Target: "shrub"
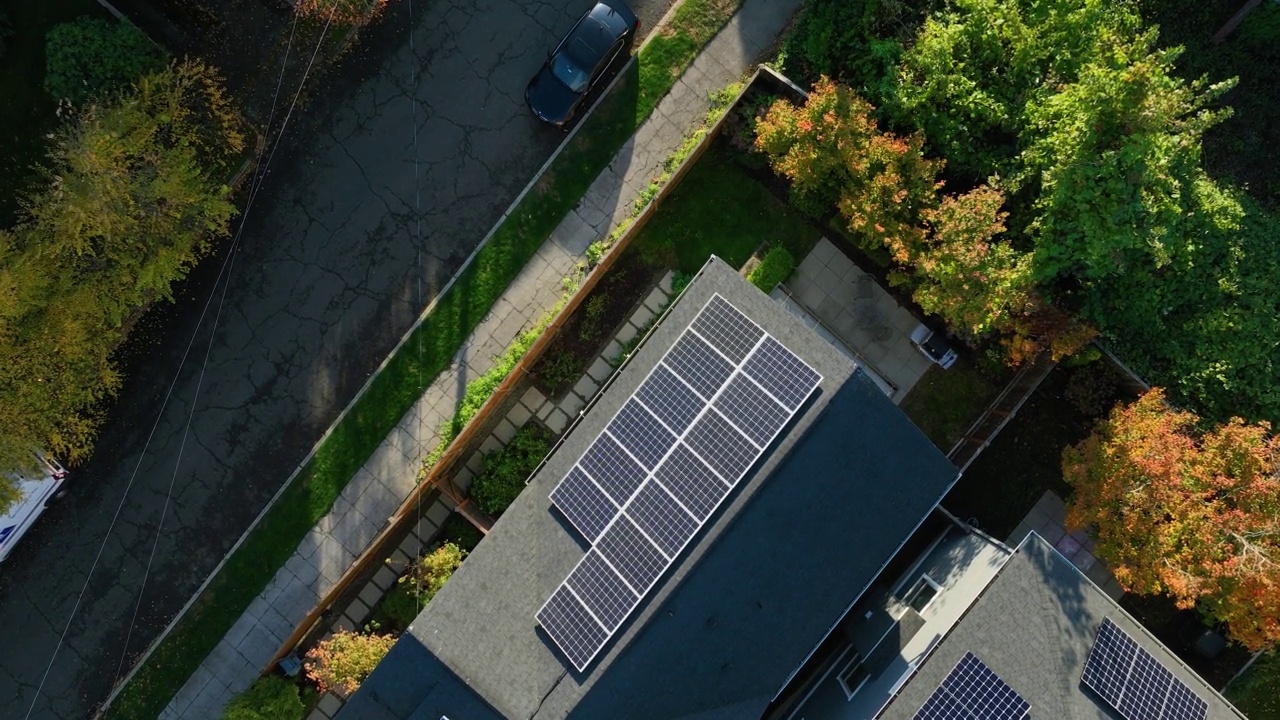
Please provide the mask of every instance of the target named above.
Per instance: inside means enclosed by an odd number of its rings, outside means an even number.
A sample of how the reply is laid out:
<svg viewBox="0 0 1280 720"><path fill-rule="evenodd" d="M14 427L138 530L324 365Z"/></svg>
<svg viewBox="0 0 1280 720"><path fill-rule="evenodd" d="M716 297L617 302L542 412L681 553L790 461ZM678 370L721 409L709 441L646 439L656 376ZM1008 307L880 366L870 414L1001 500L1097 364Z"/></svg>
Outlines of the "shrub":
<svg viewBox="0 0 1280 720"><path fill-rule="evenodd" d="M783 246L775 246L768 251L761 261L759 265L750 272L748 279L765 293L769 293L780 283L790 276L796 265L794 257Z"/></svg>
<svg viewBox="0 0 1280 720"><path fill-rule="evenodd" d="M76 20L53 27L46 36L46 72L44 83L45 90L56 99L66 99L78 105L100 99L127 86L144 75L162 70L165 65L165 52L129 21L109 21L83 17Z"/></svg>
<svg viewBox="0 0 1280 720"><path fill-rule="evenodd" d="M289 679L276 675L268 675L257 679L249 688L235 696L223 711L222 720L302 720L305 710L299 695L297 685Z"/></svg>
<svg viewBox="0 0 1280 720"><path fill-rule="evenodd" d="M468 554L454 543L446 542L428 554L417 559L410 567L407 573L399 579L399 583L410 587L418 599L424 604L432 599L463 561Z"/></svg>
<svg viewBox="0 0 1280 720"><path fill-rule="evenodd" d="M509 444L485 457L485 470L473 480L471 495L482 512L496 517L501 515L525 487L525 481L550 450L551 443L544 431L534 425L527 425L518 432Z"/></svg>
<svg viewBox="0 0 1280 720"><path fill-rule="evenodd" d="M408 584L397 583L383 598L379 606L380 615L374 615L379 622L386 621L393 627L399 629L407 628L416 618L423 608L423 602Z"/></svg>
<svg viewBox="0 0 1280 720"><path fill-rule="evenodd" d="M351 631L337 631L328 640L323 640L306 653L304 664L306 675L323 692L331 690L346 697L355 692L395 643L396 637L389 635L363 634Z"/></svg>
<svg viewBox="0 0 1280 720"><path fill-rule="evenodd" d="M583 319L579 326L579 339L584 343L590 343L597 339L603 330L601 325L608 307L608 298L603 294L592 296L585 304Z"/></svg>

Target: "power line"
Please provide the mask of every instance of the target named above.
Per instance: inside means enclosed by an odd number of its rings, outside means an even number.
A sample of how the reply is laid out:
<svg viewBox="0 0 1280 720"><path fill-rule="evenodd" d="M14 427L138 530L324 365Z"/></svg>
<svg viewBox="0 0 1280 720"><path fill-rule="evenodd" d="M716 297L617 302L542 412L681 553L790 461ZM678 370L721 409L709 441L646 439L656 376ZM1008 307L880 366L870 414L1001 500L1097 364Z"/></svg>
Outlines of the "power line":
<svg viewBox="0 0 1280 720"><path fill-rule="evenodd" d="M180 466L192 419L195 413L205 371L213 344L211 335L186 423L162 511L135 604L113 682L118 682L128 655L129 646L149 577L149 572L153 564L160 540L162 527L167 514ZM268 116L264 126L266 133L270 133L297 26L298 15L295 11ZM219 323L234 264L232 260L245 224L242 220L234 237L224 265L227 270L227 281L224 285L213 325L215 334ZM246 202L246 216L265 180L267 167L259 165L255 170ZM259 150L257 161L261 163L265 146ZM211 300L219 285L216 281L210 295ZM281 138L277 135L273 145Z"/></svg>
<svg viewBox="0 0 1280 720"><path fill-rule="evenodd" d="M94 572L101 559L107 543L121 514L151 442L157 429L211 304L219 282L227 275L216 318L220 318L230 280L230 271L235 253L255 199L297 103L332 21L332 14L339 0L334 0L327 20L276 137L266 161L261 167L261 176L256 186L252 183L244 214L208 299L181 359L170 386L119 503L97 552L53 653L39 683L31 704L24 717L29 719L37 704L44 686L80 607ZM166 512L171 498L174 484L171 482L164 506ZM210 356L207 351L200 372L201 381ZM216 319L211 331L210 347L216 334L218 323ZM144 576L144 583L154 556L154 548ZM282 81L278 81L276 93L273 103L274 108ZM164 517L163 512L157 528L157 536L161 530ZM175 477L182 453L181 447L175 466ZM129 632L131 634L137 613L136 608ZM189 415L187 425L189 431L191 419ZM195 404L193 399L192 410L194 414ZM200 393L198 381L196 393ZM185 445L186 430L182 444ZM291 30L290 43L294 34Z"/></svg>

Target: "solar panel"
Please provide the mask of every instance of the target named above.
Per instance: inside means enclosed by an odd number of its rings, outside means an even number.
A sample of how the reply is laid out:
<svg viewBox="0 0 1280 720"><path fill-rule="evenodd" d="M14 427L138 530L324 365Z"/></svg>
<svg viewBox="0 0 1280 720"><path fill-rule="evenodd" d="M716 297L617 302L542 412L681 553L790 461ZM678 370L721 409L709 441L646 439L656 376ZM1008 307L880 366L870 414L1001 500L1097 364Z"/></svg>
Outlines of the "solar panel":
<svg viewBox="0 0 1280 720"><path fill-rule="evenodd" d="M685 443L714 470L732 484L736 484L762 450L753 444L717 412L708 412L703 415L685 437Z"/></svg>
<svg viewBox="0 0 1280 720"><path fill-rule="evenodd" d="M639 594L630 588L599 554L592 549L583 559L567 578L565 583L606 630L611 631L617 627L639 600Z"/></svg>
<svg viewBox="0 0 1280 720"><path fill-rule="evenodd" d="M720 296L716 295L707 304L695 319L691 326L694 331L721 352L734 364L741 363L765 334L763 330Z"/></svg>
<svg viewBox="0 0 1280 720"><path fill-rule="evenodd" d="M1107 618L1100 628L1082 674L1082 683L1091 688L1114 708L1118 706L1129 672L1138 649L1137 643Z"/></svg>
<svg viewBox="0 0 1280 720"><path fill-rule="evenodd" d="M567 586L562 584L548 599L536 616L539 623L576 667L585 667L610 635L595 619Z"/></svg>
<svg viewBox="0 0 1280 720"><path fill-rule="evenodd" d="M698 522L658 483L650 481L641 488L624 510L625 514L636 523L637 527L669 558L674 558L697 530Z"/></svg>
<svg viewBox="0 0 1280 720"><path fill-rule="evenodd" d="M647 469L653 469L675 442L676 437L669 431L636 399L629 399L605 429L609 434Z"/></svg>
<svg viewBox="0 0 1280 720"><path fill-rule="evenodd" d="M766 447L792 414L767 395L761 387L744 375L738 374L728 383L715 402L715 406L735 427L746 435L758 447Z"/></svg>
<svg viewBox="0 0 1280 720"><path fill-rule="evenodd" d="M586 475L579 467L574 467L562 482L552 491L550 498L576 528L590 541L594 542L618 512L618 508L606 495L591 478Z"/></svg>
<svg viewBox="0 0 1280 720"><path fill-rule="evenodd" d="M668 559L638 528L627 516L619 516L611 526L597 540L593 549L598 552L613 565L631 587L644 594L667 567Z"/></svg>
<svg viewBox="0 0 1280 720"><path fill-rule="evenodd" d="M1171 684L1174 679L1172 673L1161 665L1148 653L1143 652L1136 655L1127 685L1128 690L1121 696L1119 709L1126 718L1156 720L1162 716L1161 712Z"/></svg>
<svg viewBox="0 0 1280 720"><path fill-rule="evenodd" d="M578 463L578 467L594 480L607 495L619 506L625 503L644 480L647 474L646 470L609 435L602 433L590 446Z"/></svg>
<svg viewBox="0 0 1280 720"><path fill-rule="evenodd" d="M967 652L960 660L922 707L914 716L915 720L973 719L990 720L1022 720L1029 717L1030 704L1015 691L971 652Z"/></svg>
<svg viewBox="0 0 1280 720"><path fill-rule="evenodd" d="M730 488L686 446L679 443L655 472L655 479L677 499L699 522L703 522L719 504Z"/></svg>
<svg viewBox="0 0 1280 720"><path fill-rule="evenodd" d="M685 333L667 353L662 362L706 400L711 399L733 372L734 366L710 346L706 341L691 333Z"/></svg>
<svg viewBox="0 0 1280 720"><path fill-rule="evenodd" d="M539 622L576 668L583 671L740 480L822 380L820 375L717 294L709 301L552 492L551 500L594 545L536 615Z"/></svg>
<svg viewBox="0 0 1280 720"><path fill-rule="evenodd" d="M820 379L817 373L775 339L769 335L743 366L743 372L757 382L787 409L793 411L801 405Z"/></svg>
<svg viewBox="0 0 1280 720"><path fill-rule="evenodd" d="M637 391L636 396L668 429L677 434L683 433L703 409L705 402L687 385L670 370L659 364Z"/></svg>
<svg viewBox="0 0 1280 720"><path fill-rule="evenodd" d="M1128 720L1203 720L1207 713L1207 703L1108 617L1100 627L1082 673L1081 682L1091 689Z"/></svg>

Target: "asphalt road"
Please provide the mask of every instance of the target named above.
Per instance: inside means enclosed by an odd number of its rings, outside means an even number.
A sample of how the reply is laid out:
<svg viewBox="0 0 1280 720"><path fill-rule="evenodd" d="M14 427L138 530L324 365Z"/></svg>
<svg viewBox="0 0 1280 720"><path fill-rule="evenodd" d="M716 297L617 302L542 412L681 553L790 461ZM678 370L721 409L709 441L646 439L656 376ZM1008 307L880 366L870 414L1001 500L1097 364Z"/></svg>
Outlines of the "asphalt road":
<svg viewBox="0 0 1280 720"><path fill-rule="evenodd" d="M0 569L0 718L81 718L91 715L118 678L178 611L437 291L449 278L564 136L535 122L523 105L523 85L591 1L418 0L411 29L406 0L396 0L383 20L307 94L311 102L299 108L260 194L245 218L241 249L235 255L223 305L214 279L225 252L208 259L181 289L177 302L145 317L125 362L130 375L91 461L73 473L72 495L47 513ZM671 0L632 0L647 29L653 27ZM196 331L201 309L212 294L210 314ZM157 530L172 482L174 490L158 536ZM417 173L413 127L417 93ZM211 333L211 318L220 311L217 332Z"/></svg>

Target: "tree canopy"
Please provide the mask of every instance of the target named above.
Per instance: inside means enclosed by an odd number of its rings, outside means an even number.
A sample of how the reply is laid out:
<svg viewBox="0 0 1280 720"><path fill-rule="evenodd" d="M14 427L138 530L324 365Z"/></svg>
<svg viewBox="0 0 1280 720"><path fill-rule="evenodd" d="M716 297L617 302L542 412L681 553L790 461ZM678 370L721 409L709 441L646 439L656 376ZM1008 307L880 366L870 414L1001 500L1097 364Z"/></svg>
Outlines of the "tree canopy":
<svg viewBox="0 0 1280 720"><path fill-rule="evenodd" d="M0 479L17 470L34 470L32 452L41 449L73 464L86 458L92 447L103 405L121 383L110 356L125 336L128 322L152 302L170 298L172 286L209 247L210 240L226 233L235 210L225 183L231 165L244 147L238 118L223 96L217 72L199 62L182 62L148 76L107 104L88 107L58 133L49 157L45 185L26 200L23 221L13 230L0 232Z"/></svg>
<svg viewBox="0 0 1280 720"><path fill-rule="evenodd" d="M1197 415L1169 407L1157 388L1130 405L1117 407L1089 438L1063 452L1063 473L1075 490L1067 514L1072 526L1094 528L1097 538L1096 551L1127 590L1144 594L1168 593L1183 607L1197 607L1214 620L1226 622L1234 638L1254 650L1280 645L1280 440L1267 423L1249 424L1237 418L1204 430Z"/></svg>

